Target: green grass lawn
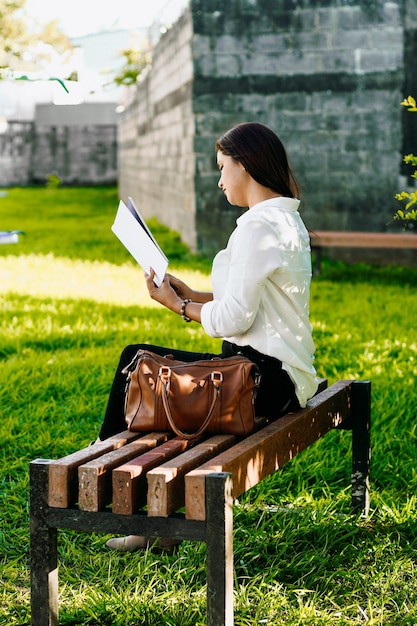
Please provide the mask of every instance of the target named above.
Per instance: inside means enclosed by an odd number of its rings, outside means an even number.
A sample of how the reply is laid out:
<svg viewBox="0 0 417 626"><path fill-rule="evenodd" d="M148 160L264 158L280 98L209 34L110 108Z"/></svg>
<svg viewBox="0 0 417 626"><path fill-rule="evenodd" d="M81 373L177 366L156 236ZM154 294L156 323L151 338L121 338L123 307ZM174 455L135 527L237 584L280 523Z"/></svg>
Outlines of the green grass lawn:
<svg viewBox="0 0 417 626"><path fill-rule="evenodd" d="M371 513L368 519L350 516L350 434L333 431L239 500L235 508L235 625L417 625L417 392L417 271L412 269L355 267L324 263L321 275L313 279L311 307L318 374L333 381L343 378L371 379L373 400L372 435ZM17 245L0 245L0 625L30 625L28 506L28 464L34 458L57 458L89 443L96 436L119 354L126 344L139 341L213 351L219 348L218 341L205 336L198 324L183 324L180 318L149 301L141 270L110 231L118 201L116 188L9 189L0 199L0 230L21 229L26 233ZM205 619L205 545L185 541L175 555L147 553L112 554L104 546L105 536L59 531L60 623L74 625L143 626L203 626ZM172 270L202 289L209 288L209 263L189 255L177 237L153 221L152 226L172 262Z"/></svg>

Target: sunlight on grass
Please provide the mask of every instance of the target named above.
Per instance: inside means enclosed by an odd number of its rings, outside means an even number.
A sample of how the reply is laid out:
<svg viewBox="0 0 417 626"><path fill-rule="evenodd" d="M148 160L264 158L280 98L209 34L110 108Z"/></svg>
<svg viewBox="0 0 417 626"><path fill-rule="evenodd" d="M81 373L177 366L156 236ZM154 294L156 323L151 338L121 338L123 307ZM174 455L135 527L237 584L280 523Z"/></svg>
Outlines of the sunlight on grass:
<svg viewBox="0 0 417 626"><path fill-rule="evenodd" d="M39 298L50 297L60 299L86 299L102 303L115 304L122 306L140 305L147 306L161 306L150 299L146 286L143 272L140 267L131 263L116 265L102 261L87 261L58 258L51 254L45 255L28 254L30 255L0 257L0 293L15 293ZM197 289L211 291L210 280L207 274L182 269L175 273L182 279Z"/></svg>
<svg viewBox="0 0 417 626"><path fill-rule="evenodd" d="M417 273L409 268L380 269L324 264L321 276L313 278L311 308L318 374L333 381L352 377L372 381L372 416L371 513L367 520L350 514L351 435L346 431L333 430L241 498L234 506L235 626L266 624L273 626L415 626L417 622L417 398L415 383L417 376ZM117 189L65 189L54 190L32 189L9 190L1 200L3 228L18 226L27 232L20 245L0 247L0 506L3 515L0 530L0 624L22 626L30 625L28 504L29 462L36 458L58 458L88 444L97 434L120 352L127 343L144 342L216 353L221 341L207 337L199 324L184 324L179 316L152 302L148 295L142 272L109 231L117 203ZM103 547L107 537L99 534L59 531L60 623L87 626L202 626L205 622L205 546L196 542L184 542L174 555L151 553L113 554ZM210 290L208 262L175 255L183 250L176 237L161 229L164 250L170 248L178 266L169 270L197 289Z"/></svg>

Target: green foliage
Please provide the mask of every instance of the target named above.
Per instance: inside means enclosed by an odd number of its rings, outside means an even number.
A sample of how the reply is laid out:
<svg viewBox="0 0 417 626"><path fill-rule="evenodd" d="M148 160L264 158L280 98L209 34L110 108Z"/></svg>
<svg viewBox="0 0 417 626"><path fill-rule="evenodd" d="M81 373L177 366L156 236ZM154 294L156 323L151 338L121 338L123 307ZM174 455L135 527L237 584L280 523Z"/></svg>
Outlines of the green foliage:
<svg viewBox="0 0 417 626"><path fill-rule="evenodd" d="M150 66L152 61L151 47L149 41L144 41L141 46L126 49L121 52L121 55L124 59L124 64L117 75L113 79L116 84L130 86L136 84L139 77L146 67Z"/></svg>
<svg viewBox="0 0 417 626"><path fill-rule="evenodd" d="M39 71L45 68L50 61L51 50L62 52L72 49L68 37L61 32L55 20L42 25L35 22L32 17L26 10L26 0L0 0L0 79L12 76L14 71L20 72ZM39 46L39 40L50 45L50 50Z"/></svg>
<svg viewBox="0 0 417 626"><path fill-rule="evenodd" d="M321 274L312 283L311 315L317 348L316 363L319 375L328 377L330 383L342 378L371 379L373 388L371 500L370 519L350 516L350 434L341 430L330 433L252 490L236 504L234 520L235 602L235 625L311 626L358 625L412 626L417 623L417 473L415 467L417 401L415 382L417 371L417 318L411 314L417 307L417 270L324 264ZM30 625L28 550L28 464L34 458L57 458L87 444L96 436L119 355L123 345L137 341L216 351L220 342L206 336L198 324L183 324L180 318L149 300L140 268L120 251L123 247L109 230L117 207L116 189L42 189L8 190L8 196L0 198L0 221L3 229L21 228L27 233L17 245L0 245L0 505L2 513L0 532L0 624L23 626ZM174 555L151 553L115 554L105 549L103 535L59 531L60 624L99 626L202 626L205 622L205 545L185 541ZM178 274L198 288L207 289L207 271L191 271L188 259L177 263Z"/></svg>
<svg viewBox="0 0 417 626"><path fill-rule="evenodd" d="M48 189L54 189L58 188L61 184L62 181L61 181L60 177L55 174L49 174L47 177L47 185L46 185Z"/></svg>
<svg viewBox="0 0 417 626"><path fill-rule="evenodd" d="M12 59L21 59L24 50L23 46L26 42L25 25L20 13L27 0L16 0L14 3L7 0L0 0L0 31L2 34L0 48L0 68L7 67Z"/></svg>
<svg viewBox="0 0 417 626"><path fill-rule="evenodd" d="M408 98L405 98L401 103L401 105L407 107L408 112L417 112L416 100L412 96L408 96Z"/></svg>
<svg viewBox="0 0 417 626"><path fill-rule="evenodd" d="M394 216L394 219L407 221L408 220L417 221L417 191L406 192L408 191L403 191L395 195L396 199L404 204L404 209L398 209ZM412 96L408 96L408 98L404 99L401 105L407 107L408 112L417 112L416 100ZM417 156L413 154L408 154L403 157L403 162L413 167L417 167ZM412 173L411 178L417 179L417 169Z"/></svg>

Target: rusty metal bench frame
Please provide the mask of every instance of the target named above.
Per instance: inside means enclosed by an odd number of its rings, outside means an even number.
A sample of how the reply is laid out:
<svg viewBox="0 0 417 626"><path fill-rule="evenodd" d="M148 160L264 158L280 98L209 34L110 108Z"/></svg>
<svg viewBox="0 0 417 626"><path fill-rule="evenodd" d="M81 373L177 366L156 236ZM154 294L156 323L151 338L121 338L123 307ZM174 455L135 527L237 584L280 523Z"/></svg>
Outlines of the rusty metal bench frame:
<svg viewBox="0 0 417 626"><path fill-rule="evenodd" d="M352 512L368 514L369 506L370 421L371 411L371 386L369 381L339 381L310 400L306 409L285 416L271 423L217 456L199 469L185 475L186 492L188 480L194 488L193 476L203 488L203 507L202 519L188 519L186 513L174 513L164 517L149 517L146 512L139 511L129 515L114 513L110 510L87 511L71 504L68 509L48 505L48 483L50 460L36 459L30 463L30 504L31 592L32 626L57 626L59 622L58 613L58 562L57 551L58 529L63 529L120 534L133 534L157 537L169 536L180 539L206 542L207 614L207 626L232 626L234 621L233 596L233 499L276 470L331 429L338 428L352 430ZM256 477L244 474L243 467L252 468L258 462ZM259 462L264 453L268 454Z"/></svg>

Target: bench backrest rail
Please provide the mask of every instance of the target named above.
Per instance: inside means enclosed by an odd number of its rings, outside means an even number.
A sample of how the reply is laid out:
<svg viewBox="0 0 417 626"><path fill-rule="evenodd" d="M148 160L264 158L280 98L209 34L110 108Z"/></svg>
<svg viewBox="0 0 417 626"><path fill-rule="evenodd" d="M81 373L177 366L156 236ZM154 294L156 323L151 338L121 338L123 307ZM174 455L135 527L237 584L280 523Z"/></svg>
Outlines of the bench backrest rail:
<svg viewBox="0 0 417 626"><path fill-rule="evenodd" d="M417 249L417 235L412 233L365 232L347 231L313 231L310 234L311 247L318 247L360 247Z"/></svg>
<svg viewBox="0 0 417 626"><path fill-rule="evenodd" d="M311 231L310 236L311 249L314 253L315 258L314 265L314 273L319 274L321 266L322 248L353 248L406 250L417 249L417 235L410 232L406 233L372 232L340 231Z"/></svg>

